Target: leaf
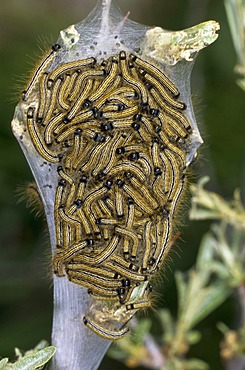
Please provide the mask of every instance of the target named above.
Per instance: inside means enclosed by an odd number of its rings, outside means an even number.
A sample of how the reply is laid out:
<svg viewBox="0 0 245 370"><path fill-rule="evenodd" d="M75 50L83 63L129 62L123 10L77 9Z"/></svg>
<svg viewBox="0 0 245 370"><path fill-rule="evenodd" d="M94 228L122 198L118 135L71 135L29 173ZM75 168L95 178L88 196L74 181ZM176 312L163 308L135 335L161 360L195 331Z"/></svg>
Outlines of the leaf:
<svg viewBox="0 0 245 370"><path fill-rule="evenodd" d="M202 271L200 272L193 269L186 273L176 273L176 280L178 291L180 295L178 311L178 327L183 328L186 332L192 328L207 316L215 309L224 302L231 292L231 288L222 283L209 283L210 277L210 272Z"/></svg>
<svg viewBox="0 0 245 370"><path fill-rule="evenodd" d="M187 283L183 280L185 280L184 274L178 271L175 274L176 283L178 295L178 305L179 315L181 314L182 310L182 309L185 305L186 300L187 288L188 290Z"/></svg>
<svg viewBox="0 0 245 370"><path fill-rule="evenodd" d="M221 333L222 331L223 335L227 334L229 331L230 330L228 326L222 322L218 322L217 325L217 327L220 331Z"/></svg>
<svg viewBox="0 0 245 370"><path fill-rule="evenodd" d="M188 370L207 370L209 369L209 365L203 361L198 359L190 359L185 362L185 369Z"/></svg>
<svg viewBox="0 0 245 370"><path fill-rule="evenodd" d="M171 314L169 310L165 309L162 309L158 311L158 312L160 319L163 331L164 331L163 337L165 342L166 340L169 344L174 337L175 333L175 325Z"/></svg>
<svg viewBox="0 0 245 370"><path fill-rule="evenodd" d="M206 289L206 296L203 300L202 305L201 303L198 310L193 316L191 320L192 324L192 327L196 325L224 302L232 292L232 289L229 288L222 284L216 284L211 287L213 288Z"/></svg>
<svg viewBox="0 0 245 370"><path fill-rule="evenodd" d="M197 270L200 271L205 270L203 269L208 269L214 258L214 250L213 245L216 241L212 235L211 233L206 233L203 237L201 243L197 258L196 265Z"/></svg>
<svg viewBox="0 0 245 370"><path fill-rule="evenodd" d="M33 354L30 354L23 357L13 364L12 370L33 370L44 365L51 359L57 349L53 346L49 346Z"/></svg>
<svg viewBox="0 0 245 370"><path fill-rule="evenodd" d="M162 369L160 370L208 370L209 368L208 364L198 359L188 359L190 360L181 359L174 357L175 358L168 359L166 363Z"/></svg>
<svg viewBox="0 0 245 370"><path fill-rule="evenodd" d="M34 351L38 351L47 347L48 347L48 342L46 340L42 340L34 347Z"/></svg>
<svg viewBox="0 0 245 370"><path fill-rule="evenodd" d="M4 370L5 369L7 364L8 364L8 358L2 358L4 359L0 360L0 370Z"/></svg>
<svg viewBox="0 0 245 370"><path fill-rule="evenodd" d="M212 220L220 219L220 212L219 212L212 210L199 208L195 208L193 207L190 211L189 216L191 220L209 220L214 219Z"/></svg>
<svg viewBox="0 0 245 370"><path fill-rule="evenodd" d="M211 265L210 268L210 270L214 273L216 273L221 280L226 281L230 278L230 272L224 264L220 262L217 262L214 260Z"/></svg>
<svg viewBox="0 0 245 370"><path fill-rule="evenodd" d="M188 341L188 343L192 345L198 343L201 339L201 334L200 332L196 330L192 330L187 333L186 337Z"/></svg>

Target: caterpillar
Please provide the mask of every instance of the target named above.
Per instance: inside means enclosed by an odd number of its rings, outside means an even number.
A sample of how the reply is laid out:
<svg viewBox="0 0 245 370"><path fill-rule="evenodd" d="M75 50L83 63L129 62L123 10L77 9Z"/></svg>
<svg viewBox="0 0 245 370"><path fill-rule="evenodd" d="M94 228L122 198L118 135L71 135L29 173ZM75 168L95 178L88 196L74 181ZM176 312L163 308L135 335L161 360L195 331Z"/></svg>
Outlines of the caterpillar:
<svg viewBox="0 0 245 370"><path fill-rule="evenodd" d="M157 67L133 54L128 54L123 50L100 63L92 57L63 64L48 73L46 67L55 54L53 49L45 58L34 74L25 95L27 106L29 93L35 88L38 107L28 106L26 120L30 136L37 151L48 162L59 163L57 168L59 179L57 184L54 211L57 246L53 259L54 274L68 278L72 283L86 287L94 302L83 319L84 324L95 333L113 341L121 338L129 332L126 326L120 327L115 322L126 324L135 312L151 305L151 286L149 281L160 268L173 238L174 216L185 186L186 149L190 140L191 128L186 113L186 104L179 99L179 90L166 74Z"/></svg>
<svg viewBox="0 0 245 370"><path fill-rule="evenodd" d="M27 101L34 87L37 83L39 79L45 71L48 66L56 55L56 53L60 50L61 46L59 44L55 44L51 47L51 51L48 51L46 55L45 55L37 68L34 72L30 81L27 88L22 93L22 99L23 101Z"/></svg>

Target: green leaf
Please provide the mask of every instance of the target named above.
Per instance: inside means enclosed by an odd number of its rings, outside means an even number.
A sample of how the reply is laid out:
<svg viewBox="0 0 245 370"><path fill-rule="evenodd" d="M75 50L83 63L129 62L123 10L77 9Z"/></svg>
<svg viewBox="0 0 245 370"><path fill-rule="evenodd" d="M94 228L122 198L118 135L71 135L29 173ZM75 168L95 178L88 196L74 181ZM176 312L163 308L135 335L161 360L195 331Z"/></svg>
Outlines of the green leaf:
<svg viewBox="0 0 245 370"><path fill-rule="evenodd" d="M159 316L163 331L164 331L163 337L165 342L166 340L169 344L175 335L175 326L172 315L171 314L169 310L165 309L162 309L158 311Z"/></svg>
<svg viewBox="0 0 245 370"><path fill-rule="evenodd" d="M30 354L23 357L13 364L12 370L33 370L38 368L44 365L51 359L57 349L53 346L49 346L33 354Z"/></svg>
<svg viewBox="0 0 245 370"><path fill-rule="evenodd" d="M218 322L217 325L217 327L223 334L224 335L228 333L230 329L227 325L222 322Z"/></svg>
<svg viewBox="0 0 245 370"><path fill-rule="evenodd" d="M206 233L202 239L198 254L196 263L196 267L198 271L201 271L205 269L209 269L210 263L212 263L212 262L214 258L214 250L213 245L215 241L211 233Z"/></svg>
<svg viewBox="0 0 245 370"><path fill-rule="evenodd" d="M48 342L46 340L42 340L34 347L33 351L38 351L47 347L48 347Z"/></svg>
<svg viewBox="0 0 245 370"><path fill-rule="evenodd" d="M8 358L2 358L4 359L0 360L0 370L4 370L5 369L7 364L8 364Z"/></svg>
<svg viewBox="0 0 245 370"><path fill-rule="evenodd" d="M188 359L190 360L180 359L175 357L170 359L169 359L161 370L204 370L208 370L209 368L208 364L198 359Z"/></svg>
<svg viewBox="0 0 245 370"><path fill-rule="evenodd" d="M232 292L232 289L231 289L227 287L222 284L215 284L211 288L207 289L206 293L207 293L205 298L202 303L199 307L198 311L196 311L195 316L194 314L191 321L192 323L192 327L196 325L224 302Z"/></svg>
<svg viewBox="0 0 245 370"><path fill-rule="evenodd" d="M215 220L220 219L220 212L212 210L199 208L195 208L193 207L190 211L189 216L191 220L211 220L211 219Z"/></svg>
<svg viewBox="0 0 245 370"><path fill-rule="evenodd" d="M179 312L178 315L180 316L181 313L183 308L185 307L186 298L188 287L186 282L185 281L185 275L182 273L178 271L175 273L176 287L177 285L178 299L178 308Z"/></svg>
<svg viewBox="0 0 245 370"><path fill-rule="evenodd" d="M226 281L230 278L230 272L224 264L220 262L214 260L211 264L210 269L212 272L217 274L219 278L225 282Z"/></svg>
<svg viewBox="0 0 245 370"><path fill-rule="evenodd" d="M185 369L188 370L207 370L209 369L209 365L203 361L202 361L198 359L190 359L185 362Z"/></svg>
<svg viewBox="0 0 245 370"><path fill-rule="evenodd" d="M193 330L191 331L189 331L186 335L186 336L188 343L192 345L198 343L201 339L201 333L199 331Z"/></svg>

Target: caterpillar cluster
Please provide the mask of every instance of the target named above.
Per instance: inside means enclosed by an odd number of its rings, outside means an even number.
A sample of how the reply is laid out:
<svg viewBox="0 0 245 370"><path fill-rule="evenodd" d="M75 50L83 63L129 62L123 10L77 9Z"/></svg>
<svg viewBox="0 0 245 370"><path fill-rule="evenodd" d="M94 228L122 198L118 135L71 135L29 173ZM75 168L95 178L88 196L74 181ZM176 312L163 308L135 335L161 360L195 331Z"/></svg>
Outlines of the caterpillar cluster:
<svg viewBox="0 0 245 370"><path fill-rule="evenodd" d="M119 328L114 321L127 322L138 309L150 306L151 287L149 280L160 267L170 245L175 211L185 184L186 150L191 132L191 127L184 113L186 105L178 100L179 91L169 78L155 66L135 55L122 51L99 63L93 58L66 63L49 72L47 67L59 49L59 45L55 45L45 58L33 76L31 83L23 94L23 100L28 102L29 96L34 90L38 104L27 106L27 127L35 148L46 161L57 164L59 179L57 185L54 210L57 246L53 261L54 273L60 276L66 275L71 282L88 288L88 292L95 300L94 308L84 318L84 323L99 335L109 339L120 339L128 331L127 327ZM96 307L103 307L101 314Z"/></svg>

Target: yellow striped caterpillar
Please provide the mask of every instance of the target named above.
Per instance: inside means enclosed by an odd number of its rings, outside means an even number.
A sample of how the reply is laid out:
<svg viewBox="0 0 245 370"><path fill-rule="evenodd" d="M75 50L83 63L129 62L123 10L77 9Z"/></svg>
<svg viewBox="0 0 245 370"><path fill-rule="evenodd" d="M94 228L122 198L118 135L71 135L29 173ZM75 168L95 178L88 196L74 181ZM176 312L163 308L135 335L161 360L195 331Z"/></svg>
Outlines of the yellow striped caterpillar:
<svg viewBox="0 0 245 370"><path fill-rule="evenodd" d="M134 313L151 305L151 288L149 281L160 268L171 244L175 211L181 197L185 184L186 155L191 133L190 124L185 114L186 104L179 100L179 89L159 68L133 54L128 55L124 50L109 57L104 63L100 63L93 57L60 65L48 73L46 67L48 61L47 57L33 76L29 89L35 89L37 96L37 107L28 106L26 117L27 127L34 146L40 155L49 162L59 163L57 168L59 179L57 184L54 211L57 247L53 260L54 273L58 276L64 276L72 282L87 288L93 302L83 321L86 326L102 337L113 340L122 338L129 330L124 326ZM28 105L28 90L26 97Z"/></svg>

